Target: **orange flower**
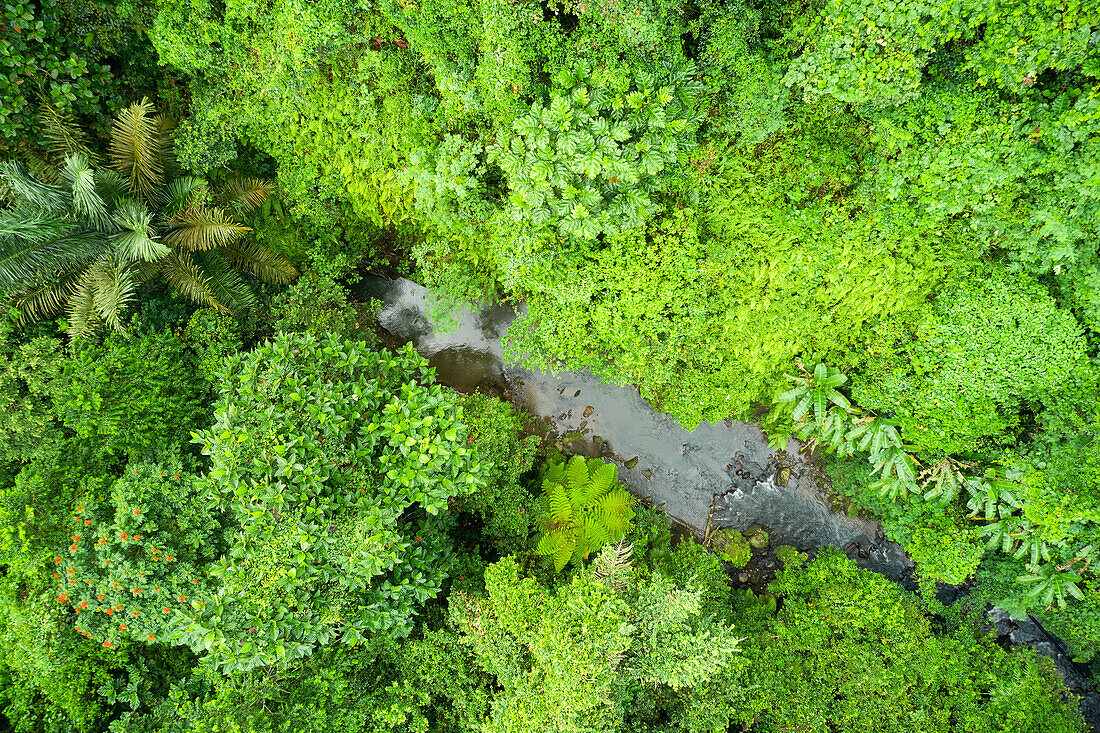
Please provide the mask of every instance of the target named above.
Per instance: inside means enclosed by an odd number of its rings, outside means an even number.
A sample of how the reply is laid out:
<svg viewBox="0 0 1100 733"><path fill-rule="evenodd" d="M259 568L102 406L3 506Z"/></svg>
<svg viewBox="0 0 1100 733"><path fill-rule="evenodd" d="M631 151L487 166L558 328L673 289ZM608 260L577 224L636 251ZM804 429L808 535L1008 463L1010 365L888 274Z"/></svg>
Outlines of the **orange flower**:
<svg viewBox="0 0 1100 733"><path fill-rule="evenodd" d="M171 555L165 557L166 561L170 562L174 560L173 556L169 556Z"/></svg>
<svg viewBox="0 0 1100 733"><path fill-rule="evenodd" d="M132 616L136 618L139 617L139 613L141 613L137 610L133 610L135 611L132 611Z"/></svg>
<svg viewBox="0 0 1100 733"><path fill-rule="evenodd" d="M178 472L174 474L174 478L177 479L181 478Z"/></svg>
<svg viewBox="0 0 1100 733"><path fill-rule="evenodd" d="M155 638L154 634L151 633L147 635L147 640L149 641L153 641Z"/></svg>
<svg viewBox="0 0 1100 733"><path fill-rule="evenodd" d="M88 519L90 520L84 520L84 524L86 525L90 525L93 523L92 520Z"/></svg>
<svg viewBox="0 0 1100 733"><path fill-rule="evenodd" d="M182 595L178 597L178 601L182 603L183 602L185 601L185 597L186 596Z"/></svg>
<svg viewBox="0 0 1100 733"><path fill-rule="evenodd" d="M84 509L84 508L82 504L78 504L77 511L78 513L83 511Z"/></svg>
<svg viewBox="0 0 1100 733"><path fill-rule="evenodd" d="M140 515L140 509L134 509L133 511L133 515L137 516Z"/></svg>
<svg viewBox="0 0 1100 733"><path fill-rule="evenodd" d="M141 591L141 589L137 588L133 588L132 591L133 594L139 594Z"/></svg>
<svg viewBox="0 0 1100 733"><path fill-rule="evenodd" d="M75 544L73 544L69 546L69 550L74 553L77 549L77 545Z"/></svg>
<svg viewBox="0 0 1100 733"><path fill-rule="evenodd" d="M55 564L60 564L62 563L62 559L59 557L55 557Z"/></svg>
<svg viewBox="0 0 1100 733"><path fill-rule="evenodd" d="M100 545L104 545L107 541L106 538L102 538L102 537L98 540L98 544Z"/></svg>
<svg viewBox="0 0 1100 733"><path fill-rule="evenodd" d="M60 578L60 575L57 573L53 573L53 577L56 578Z"/></svg>
<svg viewBox="0 0 1100 733"><path fill-rule="evenodd" d="M104 641L103 646L108 648L112 648L115 646L109 641Z"/></svg>
<svg viewBox="0 0 1100 733"><path fill-rule="evenodd" d="M120 533L120 539L123 540L127 540L129 536L127 533L123 532L124 533Z"/></svg>
<svg viewBox="0 0 1100 733"><path fill-rule="evenodd" d="M123 631L127 629L129 627L125 624L120 624L119 629L121 631Z"/></svg>
<svg viewBox="0 0 1100 733"><path fill-rule="evenodd" d="M103 601L104 599L104 595L100 594L96 596L96 599L99 601Z"/></svg>
<svg viewBox="0 0 1100 733"><path fill-rule="evenodd" d="M67 567L66 572L69 575L73 575L74 573L75 572L73 568L68 568Z"/></svg>
<svg viewBox="0 0 1100 733"><path fill-rule="evenodd" d="M117 604L114 606L114 610L119 611L123 610L121 604Z"/></svg>
<svg viewBox="0 0 1100 733"><path fill-rule="evenodd" d="M162 610L165 613L170 613L170 609L167 607L163 607Z"/></svg>
<svg viewBox="0 0 1100 733"><path fill-rule="evenodd" d="M113 615L113 609L109 608L108 607L105 611L106 614L110 616Z"/></svg>

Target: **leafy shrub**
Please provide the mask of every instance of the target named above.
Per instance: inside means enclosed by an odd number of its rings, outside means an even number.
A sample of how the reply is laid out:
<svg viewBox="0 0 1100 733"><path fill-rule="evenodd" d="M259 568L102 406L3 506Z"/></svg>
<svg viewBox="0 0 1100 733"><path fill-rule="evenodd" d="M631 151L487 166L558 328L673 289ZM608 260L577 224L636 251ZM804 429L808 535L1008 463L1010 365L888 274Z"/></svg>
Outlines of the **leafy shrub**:
<svg viewBox="0 0 1100 733"><path fill-rule="evenodd" d="M1074 370L1082 368L1086 344L1072 315L1059 309L1045 291L1028 278L1001 277L977 281L938 298L935 311L919 328L919 338L878 359L870 358L862 376L854 380L852 394L861 405L887 414L902 428L907 443L929 452L963 453L978 450L992 438L1019 430L1021 407L1059 389Z"/></svg>
<svg viewBox="0 0 1100 733"><path fill-rule="evenodd" d="M225 359L231 355L240 351L243 346L240 324L232 315L220 313L210 307L195 310L181 336L195 351L199 360L198 368L201 374L214 383Z"/></svg>
<svg viewBox="0 0 1100 733"><path fill-rule="evenodd" d="M526 424L526 416L508 403L491 396L475 393L462 398L463 416L469 428L469 442L487 470L486 486L463 501L466 507L480 515L484 523L483 533L501 556L520 552L527 547L535 517L535 499L523 482L523 475L532 469L539 440L537 436L519 437Z"/></svg>
<svg viewBox="0 0 1100 733"><path fill-rule="evenodd" d="M660 573L680 587L700 592L699 604L700 612L718 619L733 622L734 618L731 607L730 582L729 577L717 556L709 551L702 545L690 540L685 540L678 543L672 552L662 558L656 568Z"/></svg>
<svg viewBox="0 0 1100 733"><path fill-rule="evenodd" d="M650 196L659 190L659 175L678 162L681 152L692 143L694 94L699 90L691 64L682 68L639 73L632 79L605 69L561 67L554 72L548 101L536 100L529 113L514 120L511 133L490 151L507 175L516 219L537 227L554 227L564 235L591 240L602 234L622 232L642 224L656 210Z"/></svg>
<svg viewBox="0 0 1100 733"><path fill-rule="evenodd" d="M616 482L617 472L615 465L598 459L585 460L582 456L574 456L566 463L551 463L545 473L538 505L536 525L539 532L536 548L538 554L552 558L556 572L560 572L567 564L578 563L606 544L619 541L630 531L635 498Z"/></svg>
<svg viewBox="0 0 1100 733"><path fill-rule="evenodd" d="M198 432L194 439L210 457L210 471L200 480L200 490L213 492L238 529L228 540L229 551L207 569L212 591L187 607L182 640L215 665L230 670L248 669L306 656L338 636L352 645L375 635L408 635L418 606L438 594L451 565L447 512L450 501L484 487L484 471L467 445L468 432L454 397L431 382L426 362L408 346L396 353L371 351L363 342L343 341L333 334L320 339L308 334L283 334L252 352L231 356L220 375L222 386L212 429Z"/></svg>
<svg viewBox="0 0 1100 733"><path fill-rule="evenodd" d="M125 660L119 652L73 634L67 611L50 593L26 593L8 578L0 584L0 681L0 713L16 733L64 733L75 730L96 730L105 724L109 711L105 701L96 694L98 688L110 682Z"/></svg>
<svg viewBox="0 0 1100 733"><path fill-rule="evenodd" d="M1061 700L1063 688L1050 662L1026 648L1005 652L993 639L962 624L937 634L915 598L881 576L858 568L836 548L825 548L804 568L787 567L768 588L783 599L773 626L761 629L742 647L754 684L737 695L736 719L747 725L789 727L814 725L841 730L905 730L918 718L922 730L946 733L961 729L1000 731L1032 730L1079 731L1082 725L1078 712Z"/></svg>
<svg viewBox="0 0 1100 733"><path fill-rule="evenodd" d="M190 431L205 423L210 387L199 379L197 359L176 336L162 333L128 340L118 336L108 337L102 344L83 346L72 360L65 364L61 376L53 381L50 387L57 413L65 425L79 436L101 441L106 451L118 454L135 454L157 446L186 444Z"/></svg>
<svg viewBox="0 0 1100 733"><path fill-rule="evenodd" d="M307 333L319 338L329 334L343 337L350 335L357 325L357 314L355 308L349 303L347 290L329 275L308 273L277 296L272 303L272 316L277 330L282 332Z"/></svg>

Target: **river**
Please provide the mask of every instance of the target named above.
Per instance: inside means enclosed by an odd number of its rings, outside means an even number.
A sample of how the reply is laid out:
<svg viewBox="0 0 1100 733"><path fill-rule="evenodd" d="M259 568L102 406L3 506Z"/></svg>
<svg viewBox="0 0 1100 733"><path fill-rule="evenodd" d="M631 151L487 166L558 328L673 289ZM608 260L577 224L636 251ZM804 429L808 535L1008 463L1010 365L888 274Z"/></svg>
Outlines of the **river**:
<svg viewBox="0 0 1100 733"><path fill-rule="evenodd" d="M445 313L432 306L438 299L421 286L409 280L364 277L352 292L361 302L373 298L384 303L377 313L381 326L399 340L412 343L437 371L437 380L465 393L483 388L507 396L537 418L543 418L566 452L602 456L618 464L620 478L633 493L664 507L671 519L702 535L710 519L715 527L746 528L757 523L768 530L772 545L789 544L807 552L830 544L843 549L859 564L897 580L907 575L912 565L900 547L885 540L877 522L835 512L815 480L811 464L798 454L798 442L791 440L784 463L792 468L785 486L778 484L778 458L757 425L732 421L704 423L689 432L668 415L653 410L633 386L604 384L586 371L548 373L505 363L501 341L513 321L524 314L509 306L497 304Z"/></svg>

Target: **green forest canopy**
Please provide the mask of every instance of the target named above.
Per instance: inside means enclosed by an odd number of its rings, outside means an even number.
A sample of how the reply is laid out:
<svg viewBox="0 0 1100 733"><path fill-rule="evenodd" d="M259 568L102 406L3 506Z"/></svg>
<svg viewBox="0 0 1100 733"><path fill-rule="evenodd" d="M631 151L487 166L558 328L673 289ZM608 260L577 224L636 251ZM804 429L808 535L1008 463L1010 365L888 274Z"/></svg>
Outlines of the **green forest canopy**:
<svg viewBox="0 0 1100 733"><path fill-rule="evenodd" d="M726 730L1077 730L1049 665L1023 650L1002 651L980 629L985 602L1040 617L1083 665L1100 653L1100 341L1100 137L1100 5L1085 0L804 2L334 0L29 0L0 9L0 286L7 295L0 333L0 730L550 730ZM669 547L666 519L602 483L619 508L613 516L573 500L552 448L529 436L524 416L498 399L440 388L414 352L381 350L343 283L369 269L411 275L448 301L523 300L527 313L506 335L506 354L534 366L590 369L605 381L634 384L649 402L687 427L728 418L760 421L777 447L794 433L818 448L838 502L875 517L915 561L919 594L906 592L826 550L810 561L789 550L774 581L732 591L716 555L692 543ZM935 583L969 584L970 596L948 608L934 600Z"/></svg>

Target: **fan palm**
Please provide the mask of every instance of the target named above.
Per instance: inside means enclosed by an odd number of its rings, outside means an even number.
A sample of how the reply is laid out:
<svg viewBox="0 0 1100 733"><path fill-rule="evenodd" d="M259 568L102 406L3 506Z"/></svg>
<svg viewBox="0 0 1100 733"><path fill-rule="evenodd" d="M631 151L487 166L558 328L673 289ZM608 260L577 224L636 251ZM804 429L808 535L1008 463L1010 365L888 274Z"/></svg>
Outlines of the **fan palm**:
<svg viewBox="0 0 1100 733"><path fill-rule="evenodd" d="M35 175L17 161L0 162L0 173L11 205L0 212L0 291L6 291L25 322L66 311L72 338L83 338L102 325L114 331L124 331L123 316L136 297L138 285L160 275L186 298L229 314L254 304L255 296L239 274L240 269L265 282L286 283L298 276L293 266L281 256L244 237L250 229L240 224L234 215L246 213L265 201L271 186L262 180L240 178L214 193L202 178L174 176L170 123L145 99L122 110L114 121L109 148L109 167L95 167L85 152L67 150L55 175Z"/></svg>

